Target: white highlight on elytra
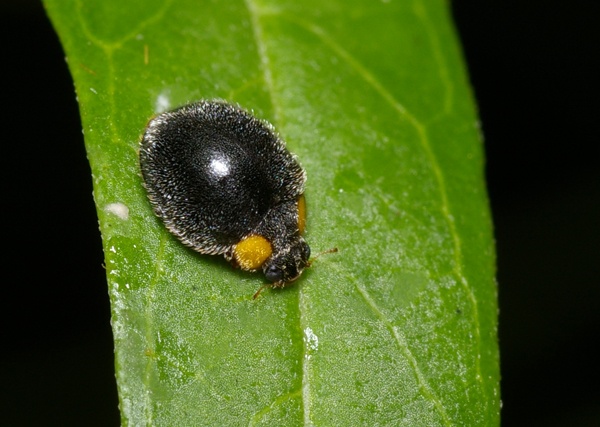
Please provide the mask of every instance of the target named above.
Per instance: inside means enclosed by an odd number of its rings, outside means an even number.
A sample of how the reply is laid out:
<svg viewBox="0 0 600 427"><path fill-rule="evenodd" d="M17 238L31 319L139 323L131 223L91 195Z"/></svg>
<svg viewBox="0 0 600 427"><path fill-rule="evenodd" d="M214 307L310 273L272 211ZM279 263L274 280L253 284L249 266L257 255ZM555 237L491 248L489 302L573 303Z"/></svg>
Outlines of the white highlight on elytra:
<svg viewBox="0 0 600 427"><path fill-rule="evenodd" d="M230 170L229 165L227 161L221 158L215 158L211 160L210 168L213 174L218 177L223 177L228 175Z"/></svg>
<svg viewBox="0 0 600 427"><path fill-rule="evenodd" d="M104 210L107 212L116 216L122 220L128 220L129 216L129 209L125 204L118 202L114 203L111 203L105 206Z"/></svg>

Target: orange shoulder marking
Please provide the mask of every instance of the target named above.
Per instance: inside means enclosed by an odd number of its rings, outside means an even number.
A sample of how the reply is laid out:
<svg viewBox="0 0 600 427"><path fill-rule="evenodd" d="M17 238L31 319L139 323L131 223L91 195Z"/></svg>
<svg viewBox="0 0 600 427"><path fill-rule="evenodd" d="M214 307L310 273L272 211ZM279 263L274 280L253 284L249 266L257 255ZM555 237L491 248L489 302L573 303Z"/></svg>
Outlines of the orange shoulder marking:
<svg viewBox="0 0 600 427"><path fill-rule="evenodd" d="M298 200L297 202L298 214L298 229L300 234L303 234L305 230L306 224L306 203L304 195L301 195Z"/></svg>

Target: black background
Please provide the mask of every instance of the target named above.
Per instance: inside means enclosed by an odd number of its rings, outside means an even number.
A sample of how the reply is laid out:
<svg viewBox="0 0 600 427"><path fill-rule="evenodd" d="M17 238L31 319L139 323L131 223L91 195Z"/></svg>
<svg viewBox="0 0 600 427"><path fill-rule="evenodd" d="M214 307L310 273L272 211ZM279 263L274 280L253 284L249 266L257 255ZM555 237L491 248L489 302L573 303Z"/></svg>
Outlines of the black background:
<svg viewBox="0 0 600 427"><path fill-rule="evenodd" d="M453 9L480 111L487 154L487 175L497 237L502 373L503 426L600 426L600 361L594 345L600 336L600 184L597 122L600 67L600 17L596 0L555 1L551 0L476 1L454 0ZM1 299L0 424L15 426L117 426L119 421L113 363L110 311L91 185L73 87L59 42L39 2L31 0L14 0L0 3L2 117L3 291Z"/></svg>

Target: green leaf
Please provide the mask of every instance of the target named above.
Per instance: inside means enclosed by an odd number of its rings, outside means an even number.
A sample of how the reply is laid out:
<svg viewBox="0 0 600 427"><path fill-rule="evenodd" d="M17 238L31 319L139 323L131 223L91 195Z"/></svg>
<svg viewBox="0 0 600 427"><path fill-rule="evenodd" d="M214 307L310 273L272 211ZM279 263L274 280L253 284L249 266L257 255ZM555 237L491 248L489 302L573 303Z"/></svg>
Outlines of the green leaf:
<svg viewBox="0 0 600 427"><path fill-rule="evenodd" d="M483 174L483 156L476 115L446 1L226 1L122 1L45 0L45 5L63 43L79 99L105 253L116 351L116 368L123 425L248 425L252 426L499 425L499 368L496 335L496 294L493 238ZM308 238L314 253L337 246L340 253L323 256L294 285L282 290L267 290L255 301L251 296L264 282L263 276L232 270L222 258L198 255L174 240L152 213L142 185L137 158L140 137L151 115L202 98L220 98L237 103L272 123L307 170Z"/></svg>

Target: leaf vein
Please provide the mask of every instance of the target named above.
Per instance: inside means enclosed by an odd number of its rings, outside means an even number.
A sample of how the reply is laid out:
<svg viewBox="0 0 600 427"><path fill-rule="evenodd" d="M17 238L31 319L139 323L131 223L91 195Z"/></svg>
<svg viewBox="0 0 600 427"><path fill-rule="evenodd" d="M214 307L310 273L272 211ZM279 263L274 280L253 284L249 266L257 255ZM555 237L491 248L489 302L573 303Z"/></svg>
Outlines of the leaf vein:
<svg viewBox="0 0 600 427"><path fill-rule="evenodd" d="M444 425L450 426L452 424L446 412L442 403L429 384L420 368L416 359L412 353L403 335L383 313L366 289L361 286L355 281L355 285L357 289L370 308L375 314L378 319L384 324L392 336L395 342L406 358L409 362L415 374L417 381L424 393L434 405L437 410L444 421Z"/></svg>
<svg viewBox="0 0 600 427"><path fill-rule="evenodd" d="M254 39L256 45L263 74L263 79L267 89L274 112L274 122L280 123L281 117L281 109L275 99L275 92L270 62L267 51L267 47L264 41L265 38L260 21L260 13L257 6L253 0L245 0L245 2L250 18Z"/></svg>
<svg viewBox="0 0 600 427"><path fill-rule="evenodd" d="M82 12L83 0L77 0L76 7L77 16L84 34L90 41L101 48L106 51L113 51L121 47L127 41L135 37L147 26L159 21L162 18L173 3L173 0L167 0L161 3L161 7L152 15L141 21L129 32L125 34L115 41L109 43L96 36L92 30L87 26L87 20Z"/></svg>
<svg viewBox="0 0 600 427"><path fill-rule="evenodd" d="M301 394L301 390L295 390L276 397L271 403L255 413L250 420L248 426L251 427L257 425L263 417L273 410L275 406L280 404L286 401L299 397Z"/></svg>
<svg viewBox="0 0 600 427"><path fill-rule="evenodd" d="M415 14L419 17L426 29L425 33L429 36L430 43L434 59L439 64L436 68L445 89L444 104L443 111L437 116L439 117L448 114L451 110L454 103L454 86L448 72L448 67L446 63L439 43L439 39L433 35L437 34L424 6L420 1L415 1L413 8Z"/></svg>

